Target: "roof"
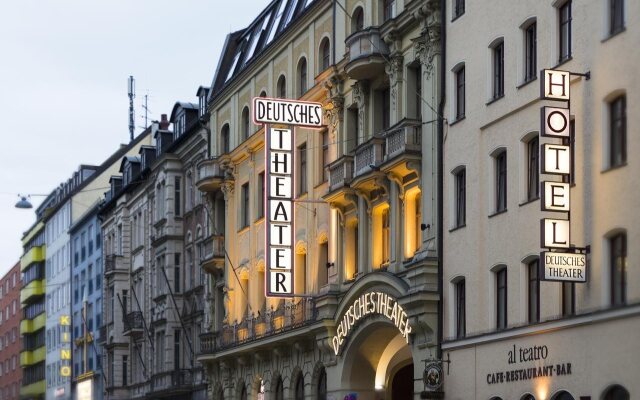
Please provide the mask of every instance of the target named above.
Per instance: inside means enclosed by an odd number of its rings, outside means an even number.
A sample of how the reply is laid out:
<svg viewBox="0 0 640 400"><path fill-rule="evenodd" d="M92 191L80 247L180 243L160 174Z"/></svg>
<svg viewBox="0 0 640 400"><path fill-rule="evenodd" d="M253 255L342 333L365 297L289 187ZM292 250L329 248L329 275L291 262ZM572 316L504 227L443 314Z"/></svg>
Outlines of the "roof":
<svg viewBox="0 0 640 400"><path fill-rule="evenodd" d="M227 35L221 56L211 85L210 98L219 92L224 88L274 42L292 25L294 21L302 15L315 3L320 3L320 0L273 0L248 27Z"/></svg>

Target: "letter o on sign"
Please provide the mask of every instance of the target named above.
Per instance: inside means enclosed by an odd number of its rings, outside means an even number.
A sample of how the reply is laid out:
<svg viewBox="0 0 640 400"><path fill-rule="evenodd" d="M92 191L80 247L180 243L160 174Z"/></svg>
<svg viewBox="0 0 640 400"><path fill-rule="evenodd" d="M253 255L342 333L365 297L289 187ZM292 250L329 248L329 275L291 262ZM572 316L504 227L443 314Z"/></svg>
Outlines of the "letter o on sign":
<svg viewBox="0 0 640 400"><path fill-rule="evenodd" d="M561 137L568 138L570 135L570 114L568 108L552 107L541 107L541 128L542 136L551 137Z"/></svg>
<svg viewBox="0 0 640 400"><path fill-rule="evenodd" d="M565 116L562 112L558 111L552 111L547 118L547 125L554 133L559 134L563 132L568 126L568 122Z"/></svg>

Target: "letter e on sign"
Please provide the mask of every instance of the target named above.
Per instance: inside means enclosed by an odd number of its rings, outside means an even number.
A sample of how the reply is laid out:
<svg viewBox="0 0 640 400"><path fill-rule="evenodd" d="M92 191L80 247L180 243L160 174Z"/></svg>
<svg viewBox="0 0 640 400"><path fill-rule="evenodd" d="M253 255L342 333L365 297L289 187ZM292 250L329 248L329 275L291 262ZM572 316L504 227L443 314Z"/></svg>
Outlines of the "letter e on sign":
<svg viewBox="0 0 640 400"><path fill-rule="evenodd" d="M570 209L570 187L569 183L542 181L542 188L541 211L549 211L568 212Z"/></svg>
<svg viewBox="0 0 640 400"><path fill-rule="evenodd" d="M566 71L553 70L549 69L543 69L540 76L544 78L541 81L541 88L540 99L566 101L570 99L570 72Z"/></svg>

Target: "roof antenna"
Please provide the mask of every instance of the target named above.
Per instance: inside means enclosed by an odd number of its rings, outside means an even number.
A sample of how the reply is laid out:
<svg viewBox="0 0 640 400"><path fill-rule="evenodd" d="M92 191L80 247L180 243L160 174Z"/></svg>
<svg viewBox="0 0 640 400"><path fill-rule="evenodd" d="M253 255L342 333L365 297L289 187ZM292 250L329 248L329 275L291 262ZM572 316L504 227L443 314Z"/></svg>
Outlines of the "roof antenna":
<svg viewBox="0 0 640 400"><path fill-rule="evenodd" d="M131 75L128 80L128 86L129 108L129 123L130 139L132 142L134 138L135 122L134 102L135 94L135 78Z"/></svg>
<svg viewBox="0 0 640 400"><path fill-rule="evenodd" d="M144 117L143 117L145 122L144 127L144 129L147 129L149 125L148 124L148 114L151 112L148 107L148 99L149 95L147 90L147 94L144 95L144 101L142 107L144 111Z"/></svg>

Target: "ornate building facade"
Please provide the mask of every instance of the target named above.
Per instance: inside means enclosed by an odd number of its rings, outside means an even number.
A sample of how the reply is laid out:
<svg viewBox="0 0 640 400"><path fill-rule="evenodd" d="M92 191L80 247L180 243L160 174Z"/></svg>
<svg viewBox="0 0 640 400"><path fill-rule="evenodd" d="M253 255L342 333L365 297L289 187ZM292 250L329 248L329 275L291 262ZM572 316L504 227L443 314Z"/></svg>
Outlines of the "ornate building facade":
<svg viewBox="0 0 640 400"><path fill-rule="evenodd" d="M337 399L354 393L359 399L416 398L428 390L422 382L425 361L437 358L438 333L437 190L436 124L440 97L440 22L437 4L425 1L272 1L249 26L228 36L210 90L200 99L210 128L210 157L200 163L197 185L212 208L212 232L223 237L212 245L223 244L220 253L205 268L211 282L208 308L209 322L201 336L202 346L198 359L205 366L209 382L209 398ZM265 298L265 219L270 217L265 202L264 128L253 123L251 102L254 97L286 98L322 103L326 128L318 131L298 127L295 134L295 234L294 298L287 299Z"/></svg>

